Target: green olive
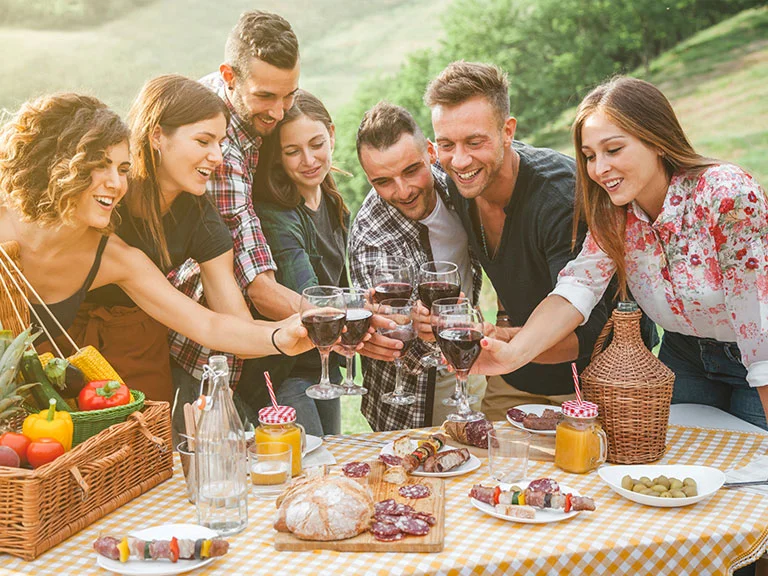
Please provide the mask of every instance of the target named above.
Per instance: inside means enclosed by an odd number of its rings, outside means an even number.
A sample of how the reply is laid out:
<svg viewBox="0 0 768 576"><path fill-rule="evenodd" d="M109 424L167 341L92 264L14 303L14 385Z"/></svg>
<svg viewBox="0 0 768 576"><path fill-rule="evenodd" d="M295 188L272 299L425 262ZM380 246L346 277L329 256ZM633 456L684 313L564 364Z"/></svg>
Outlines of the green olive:
<svg viewBox="0 0 768 576"><path fill-rule="evenodd" d="M699 495L698 494L696 487L697 486L693 486L687 485L688 486L683 486L682 491L687 497L691 497Z"/></svg>
<svg viewBox="0 0 768 576"><path fill-rule="evenodd" d="M624 489L628 490L632 490L634 483L633 479L628 475L625 475L622 479L621 483L621 487Z"/></svg>
<svg viewBox="0 0 768 576"><path fill-rule="evenodd" d="M637 482L632 489L633 492L641 493L647 490L646 486L644 484L638 483Z"/></svg>
<svg viewBox="0 0 768 576"><path fill-rule="evenodd" d="M671 492L667 491L663 492L664 493L659 494L659 497L666 498L672 498L672 496Z"/></svg>
<svg viewBox="0 0 768 576"><path fill-rule="evenodd" d="M683 485L686 486L691 486L696 487L697 485L696 481L693 479L689 477L688 477L683 480Z"/></svg>
<svg viewBox="0 0 768 576"><path fill-rule="evenodd" d="M679 491L683 486L683 482L678 479L674 478L670 479L670 489L673 490L677 490Z"/></svg>
<svg viewBox="0 0 768 576"><path fill-rule="evenodd" d="M686 494L681 490L676 489L670 491L670 494L672 498L685 498Z"/></svg>
<svg viewBox="0 0 768 576"><path fill-rule="evenodd" d="M639 482L646 485L650 483L650 485L654 485L651 483L651 479L646 476L642 476L638 481Z"/></svg>
<svg viewBox="0 0 768 576"><path fill-rule="evenodd" d="M655 492L660 494L661 493L668 491L667 487L663 485L659 484L658 484L651 486L651 490L655 491Z"/></svg>

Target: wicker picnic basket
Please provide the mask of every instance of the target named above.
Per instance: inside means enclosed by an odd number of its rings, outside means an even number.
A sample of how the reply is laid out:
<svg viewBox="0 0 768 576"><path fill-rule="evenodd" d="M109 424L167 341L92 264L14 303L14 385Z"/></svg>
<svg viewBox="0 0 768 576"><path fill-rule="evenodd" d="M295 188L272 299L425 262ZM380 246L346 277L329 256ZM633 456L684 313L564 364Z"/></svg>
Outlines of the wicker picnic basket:
<svg viewBox="0 0 768 576"><path fill-rule="evenodd" d="M15 336L25 329L29 325L30 317L25 295L16 286L23 288L24 284L20 274L10 268L0 267L0 324L4 329L11 330ZM20 248L18 242L5 242L0 245L19 270L21 269L20 258Z"/></svg>
<svg viewBox="0 0 768 576"><path fill-rule="evenodd" d="M172 476L173 464L171 446L170 412L168 403L146 401L144 411L132 413L124 423L113 425L50 463L35 470L0 467L0 551L31 560L102 517Z"/></svg>
<svg viewBox="0 0 768 576"><path fill-rule="evenodd" d="M634 302L621 303L615 310L597 340L590 365L581 374L581 386L584 397L598 405L601 421L608 439L608 461L617 464L641 464L656 461L664 455L668 421L674 381L674 373L655 357L642 341L640 329L641 312ZM601 351L604 343L613 328L613 340L605 350Z"/></svg>

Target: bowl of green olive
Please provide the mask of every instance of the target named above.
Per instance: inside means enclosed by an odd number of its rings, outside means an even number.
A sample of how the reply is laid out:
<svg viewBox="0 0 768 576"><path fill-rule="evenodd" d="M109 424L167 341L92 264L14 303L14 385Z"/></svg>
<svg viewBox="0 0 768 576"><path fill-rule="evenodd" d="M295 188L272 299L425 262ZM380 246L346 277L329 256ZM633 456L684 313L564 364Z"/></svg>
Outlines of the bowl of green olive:
<svg viewBox="0 0 768 576"><path fill-rule="evenodd" d="M686 465L616 465L601 467L598 471L599 476L615 492L632 501L645 505L659 507L682 507L699 502L712 496L725 482L725 474L718 469L706 466Z"/></svg>

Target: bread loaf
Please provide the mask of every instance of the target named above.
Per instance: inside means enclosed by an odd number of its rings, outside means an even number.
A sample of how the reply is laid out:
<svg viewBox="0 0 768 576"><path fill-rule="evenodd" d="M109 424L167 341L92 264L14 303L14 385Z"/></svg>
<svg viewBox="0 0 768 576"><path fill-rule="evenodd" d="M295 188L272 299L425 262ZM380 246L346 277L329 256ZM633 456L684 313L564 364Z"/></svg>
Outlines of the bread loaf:
<svg viewBox="0 0 768 576"><path fill-rule="evenodd" d="M326 541L350 538L366 530L369 525L374 512L374 504L370 492L355 481L345 477L328 476L324 478L307 480L303 479L290 486L278 501L278 511L274 526L277 531L287 531L302 539Z"/></svg>
<svg viewBox="0 0 768 576"><path fill-rule="evenodd" d="M407 475L404 468L401 466L392 466L386 470L383 474L382 479L386 482L392 484L399 485L404 484L407 480Z"/></svg>

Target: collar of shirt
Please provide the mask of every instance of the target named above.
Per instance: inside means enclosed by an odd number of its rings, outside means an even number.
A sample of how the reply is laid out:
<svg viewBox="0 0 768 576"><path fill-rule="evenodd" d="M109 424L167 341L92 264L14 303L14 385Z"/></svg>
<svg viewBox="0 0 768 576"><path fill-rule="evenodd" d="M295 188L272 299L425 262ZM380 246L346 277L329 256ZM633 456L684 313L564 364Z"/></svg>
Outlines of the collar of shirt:
<svg viewBox="0 0 768 576"><path fill-rule="evenodd" d="M655 221L651 222L649 217L636 201L632 201L629 207L637 219L652 226L656 230L678 235L682 232L684 214L691 200L691 196L689 187L678 185L685 176L678 174L674 174L671 178L663 204L662 209Z"/></svg>

